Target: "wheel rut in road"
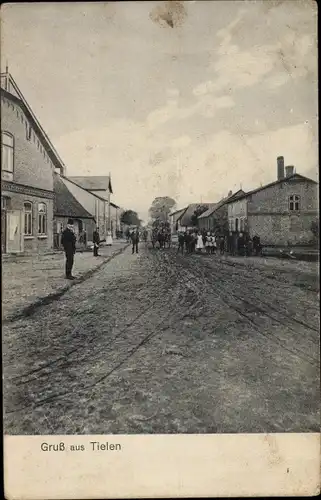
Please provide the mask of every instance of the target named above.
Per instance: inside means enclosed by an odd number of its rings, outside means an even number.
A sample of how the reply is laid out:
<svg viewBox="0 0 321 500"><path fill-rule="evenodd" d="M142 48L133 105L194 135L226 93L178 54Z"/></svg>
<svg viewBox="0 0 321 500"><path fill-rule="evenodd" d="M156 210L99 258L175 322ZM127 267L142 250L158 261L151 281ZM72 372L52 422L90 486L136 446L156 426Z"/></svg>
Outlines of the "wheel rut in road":
<svg viewBox="0 0 321 500"><path fill-rule="evenodd" d="M39 308L40 313L5 326L4 345L5 383L5 426L12 433L43 433L202 432L234 432L241 428L245 432L299 431L303 428L314 429L318 420L316 402L307 416L307 406L316 397L313 382L316 378L316 332L307 326L293 322L279 310L269 308L270 298L264 303L263 297L270 289L270 283L263 278L235 275L214 260L210 262L196 256L180 257L172 250L163 251L143 249L138 255L132 256L129 250L118 256L78 287L73 287L58 301ZM286 293L286 284L279 284L276 290L276 298L284 293L285 303L291 303L292 297ZM299 296L310 300L309 292L298 290ZM285 400L288 410L281 414ZM252 289L249 285L250 279L255 279ZM306 334L306 343L301 339Z"/></svg>

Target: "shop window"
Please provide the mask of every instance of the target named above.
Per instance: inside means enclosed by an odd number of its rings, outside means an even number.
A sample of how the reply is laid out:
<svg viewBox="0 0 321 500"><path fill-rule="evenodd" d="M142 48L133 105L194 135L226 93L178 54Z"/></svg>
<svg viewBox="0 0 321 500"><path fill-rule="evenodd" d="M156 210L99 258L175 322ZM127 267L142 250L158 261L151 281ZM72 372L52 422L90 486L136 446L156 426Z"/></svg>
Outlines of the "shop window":
<svg viewBox="0 0 321 500"><path fill-rule="evenodd" d="M289 196L289 210L292 211L299 211L300 209L300 196L296 195L293 195Z"/></svg>
<svg viewBox="0 0 321 500"><path fill-rule="evenodd" d="M32 227L32 203L28 202L25 202L24 205L24 235L26 236L30 236L33 234Z"/></svg>
<svg viewBox="0 0 321 500"><path fill-rule="evenodd" d="M6 132L2 132L1 135L1 167L2 171L9 173L12 179L13 176L14 164L14 138L11 133Z"/></svg>
<svg viewBox="0 0 321 500"><path fill-rule="evenodd" d="M39 203L38 206L38 234L41 235L46 235L47 233L47 209L45 204L43 203Z"/></svg>

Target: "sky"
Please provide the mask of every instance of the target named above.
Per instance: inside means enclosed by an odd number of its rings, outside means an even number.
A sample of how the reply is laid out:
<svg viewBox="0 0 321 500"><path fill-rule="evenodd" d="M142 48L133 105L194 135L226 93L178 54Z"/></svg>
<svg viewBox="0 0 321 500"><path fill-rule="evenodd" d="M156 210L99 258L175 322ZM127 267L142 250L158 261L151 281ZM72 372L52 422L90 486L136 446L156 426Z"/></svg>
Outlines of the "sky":
<svg viewBox="0 0 321 500"><path fill-rule="evenodd" d="M5 4L2 8L2 37L1 72L8 61L9 70L67 167L67 175L111 175L114 194L112 201L125 208L136 210L142 219L147 219L148 209L156 196L171 196L177 201L177 209L196 202L217 202L230 191L249 190L277 179L276 157L285 156L285 164L294 165L297 172L317 180L318 171L317 94L317 4L309 0L217 1L162 2L48 3Z"/></svg>

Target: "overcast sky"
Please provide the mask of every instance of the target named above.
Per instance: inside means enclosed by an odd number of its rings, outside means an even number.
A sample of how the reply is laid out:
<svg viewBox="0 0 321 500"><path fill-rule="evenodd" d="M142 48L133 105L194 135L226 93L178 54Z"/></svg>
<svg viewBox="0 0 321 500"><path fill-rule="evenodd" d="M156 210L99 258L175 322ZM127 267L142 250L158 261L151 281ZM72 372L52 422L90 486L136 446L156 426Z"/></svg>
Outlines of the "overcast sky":
<svg viewBox="0 0 321 500"><path fill-rule="evenodd" d="M316 3L308 1L197 1L186 2L150 2L14 4L2 6L2 72L8 59L9 70L64 161L69 175L111 175L114 192L113 201L124 207L135 209L144 219L154 197L168 195L176 200L179 208L191 202L216 202L230 190L250 189L276 179L276 156L284 155L286 164L295 165L297 172L316 179L318 165L317 142L317 74Z"/></svg>

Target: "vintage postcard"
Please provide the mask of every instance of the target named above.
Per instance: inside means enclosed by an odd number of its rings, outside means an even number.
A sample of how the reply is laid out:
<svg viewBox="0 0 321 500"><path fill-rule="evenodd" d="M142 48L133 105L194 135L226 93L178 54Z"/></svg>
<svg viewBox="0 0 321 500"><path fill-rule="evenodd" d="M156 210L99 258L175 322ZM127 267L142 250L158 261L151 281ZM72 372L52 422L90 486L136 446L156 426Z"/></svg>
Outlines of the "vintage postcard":
<svg viewBox="0 0 321 500"><path fill-rule="evenodd" d="M2 318L5 495L9 500L287 496L312 496L320 493L320 374L318 138L317 3L311 0L201 1L157 1L6 3L1 8L1 187Z"/></svg>

